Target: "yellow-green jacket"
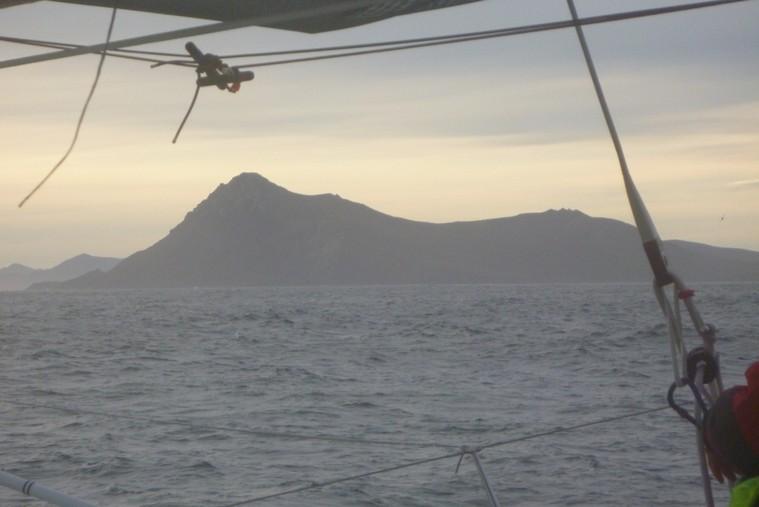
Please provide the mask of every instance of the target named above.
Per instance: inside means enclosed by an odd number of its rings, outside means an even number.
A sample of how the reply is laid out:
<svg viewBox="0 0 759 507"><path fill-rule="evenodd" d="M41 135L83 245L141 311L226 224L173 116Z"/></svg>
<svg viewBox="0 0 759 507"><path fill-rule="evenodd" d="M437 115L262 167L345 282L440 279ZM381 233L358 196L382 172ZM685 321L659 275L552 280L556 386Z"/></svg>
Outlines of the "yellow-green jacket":
<svg viewBox="0 0 759 507"><path fill-rule="evenodd" d="M746 479L736 484L731 493L730 507L759 507L759 477L753 477L755 478Z"/></svg>

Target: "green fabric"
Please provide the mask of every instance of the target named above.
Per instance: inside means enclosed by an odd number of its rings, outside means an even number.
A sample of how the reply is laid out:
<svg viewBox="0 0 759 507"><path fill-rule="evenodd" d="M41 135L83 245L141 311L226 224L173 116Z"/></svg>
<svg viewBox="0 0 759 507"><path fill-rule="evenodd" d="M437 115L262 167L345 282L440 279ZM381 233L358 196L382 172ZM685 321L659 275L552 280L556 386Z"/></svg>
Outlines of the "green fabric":
<svg viewBox="0 0 759 507"><path fill-rule="evenodd" d="M734 487L731 493L731 498L730 507L755 507L759 506L759 477L754 477L754 478L743 480Z"/></svg>

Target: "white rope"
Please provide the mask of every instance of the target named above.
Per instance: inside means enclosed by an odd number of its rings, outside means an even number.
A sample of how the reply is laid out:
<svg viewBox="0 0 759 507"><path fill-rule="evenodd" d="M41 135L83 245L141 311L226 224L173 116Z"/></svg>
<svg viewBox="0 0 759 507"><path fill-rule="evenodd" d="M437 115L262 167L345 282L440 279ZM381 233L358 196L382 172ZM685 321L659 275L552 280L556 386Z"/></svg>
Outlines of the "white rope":
<svg viewBox="0 0 759 507"><path fill-rule="evenodd" d="M681 297L682 291L688 291L687 287L680 277L675 273L669 272L674 282L673 290L678 302L682 300L695 330L701 338L703 347L717 362L717 367L714 380L707 385L707 387L712 399L716 399L723 390L723 383L716 348L717 332L715 327L704 322L698 309L693 297L689 296L685 297ZM680 331L682 335L682 325Z"/></svg>
<svg viewBox="0 0 759 507"><path fill-rule="evenodd" d="M664 292L664 288L654 281L654 293L664 316L667 327L670 345L672 363L674 380L679 386L682 386L682 381L685 376L686 360L687 351L682 336L681 331L677 326L672 307Z"/></svg>
<svg viewBox="0 0 759 507"><path fill-rule="evenodd" d="M680 302L679 291L676 284L673 286L671 295L672 299L673 313L674 319L674 324L676 328L681 341L683 341L682 335L683 333L683 324L681 306ZM672 274L670 270L670 275Z"/></svg>

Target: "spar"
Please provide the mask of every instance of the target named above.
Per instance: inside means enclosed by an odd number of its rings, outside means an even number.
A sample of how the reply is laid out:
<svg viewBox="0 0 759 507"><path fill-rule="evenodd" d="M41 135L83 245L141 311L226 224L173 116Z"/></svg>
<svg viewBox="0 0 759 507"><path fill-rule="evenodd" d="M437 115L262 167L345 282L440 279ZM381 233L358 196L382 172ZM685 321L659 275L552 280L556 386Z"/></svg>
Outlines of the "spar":
<svg viewBox="0 0 759 507"><path fill-rule="evenodd" d="M685 419L696 426L696 444L706 503L709 507L715 507L707 464L703 430L703 419L723 389L718 360L715 349L716 337L716 327L704 323L693 299L695 292L687 287L680 277L671 270L665 257L662 242L651 217L629 171L622 144L607 102L581 24L576 24L575 29L604 118L615 149L621 171L628 200L644 250L654 277L653 285L655 295L667 322L671 351L674 379L668 393L669 404ZM682 318L680 308L681 301L685 305L693 326L703 342L703 346L694 348L689 352L684 342ZM674 401L674 389L688 385L696 398L695 414L691 415ZM579 19L573 0L566 0L574 22ZM668 299L665 290L668 286L672 288L672 302Z"/></svg>

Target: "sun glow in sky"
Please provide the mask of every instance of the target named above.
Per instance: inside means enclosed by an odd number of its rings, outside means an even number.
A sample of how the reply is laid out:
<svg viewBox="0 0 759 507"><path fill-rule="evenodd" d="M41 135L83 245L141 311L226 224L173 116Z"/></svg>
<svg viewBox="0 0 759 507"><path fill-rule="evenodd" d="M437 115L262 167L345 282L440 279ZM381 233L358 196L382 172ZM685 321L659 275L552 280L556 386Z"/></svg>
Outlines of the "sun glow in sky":
<svg viewBox="0 0 759 507"><path fill-rule="evenodd" d="M205 88L178 144L170 142L195 88L193 71L166 67L151 70L145 63L108 59L77 148L66 164L22 210L15 206L61 156L70 140L98 61L89 56L2 70L0 145L3 154L0 191L0 266L13 262L44 268L80 253L124 257L159 240L218 185L245 171L254 171L293 191L306 194L335 193L395 216L437 222L491 218L564 207L631 222L617 162L573 31L560 31L368 57L258 69L256 79L235 95ZM759 4L755 2L586 28L586 33L635 178L662 236L759 251ZM442 34L564 19L569 15L564 0L486 0L477 4L399 18L353 29L314 36L256 27L193 39L202 49L219 54ZM103 42L109 10L42 2L0 10L0 34L87 44ZM116 20L115 38L168 30L201 22L123 11ZM665 1L577 0L581 16L665 5ZM0 42L0 58L7 59L40 51ZM148 47L181 53L183 40Z"/></svg>

